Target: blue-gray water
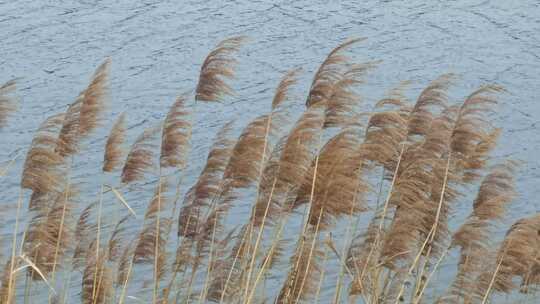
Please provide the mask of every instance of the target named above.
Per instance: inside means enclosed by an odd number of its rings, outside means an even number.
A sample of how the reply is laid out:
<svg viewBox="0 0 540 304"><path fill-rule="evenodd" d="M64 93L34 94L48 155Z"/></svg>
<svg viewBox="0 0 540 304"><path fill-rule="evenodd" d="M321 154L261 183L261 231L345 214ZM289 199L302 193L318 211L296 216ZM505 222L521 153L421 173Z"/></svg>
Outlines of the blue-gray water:
<svg viewBox="0 0 540 304"><path fill-rule="evenodd" d="M97 177L106 133L114 118L121 112L128 112L128 142L132 142L144 126L151 126L163 117L176 95L194 89L200 64L209 50L221 39L240 34L251 38L239 54L238 77L232 84L238 94L221 104L197 105L190 166L184 183L189 186L200 170L214 132L226 121L235 118L237 131L251 119L267 111L276 85L283 72L296 67L303 67L301 79L294 92L293 118L299 115L313 73L330 49L351 36L368 38L351 51L357 61L382 60L381 64L367 75L366 82L360 89L367 110L389 89L404 80L411 80L412 84L406 95L413 99L428 82L443 73L452 72L461 76L449 94L457 102L483 83L498 83L509 91L503 95L494 122L504 130L495 155L524 161L517 176L518 197L510 209L508 218L500 226L501 231L518 218L540 211L540 179L540 137L538 129L540 117L540 3L534 0L506 1L297 1L293 4L288 1L273 3L262 1L66 1L0 1L0 83L18 77L19 109L9 121L8 127L0 131L0 162L2 166L19 154L17 161L0 183L0 205L14 205L17 199L21 168L25 152L39 123L48 116L64 110L84 87L93 71L106 56L112 57L112 97L105 125L86 142L83 153L75 159L75 177L89 193L97 193L101 180ZM0 231L8 243L14 226L13 213L7 213ZM148 199L134 198L130 202L142 213ZM465 216L471 206L465 200L456 214L459 219Z"/></svg>

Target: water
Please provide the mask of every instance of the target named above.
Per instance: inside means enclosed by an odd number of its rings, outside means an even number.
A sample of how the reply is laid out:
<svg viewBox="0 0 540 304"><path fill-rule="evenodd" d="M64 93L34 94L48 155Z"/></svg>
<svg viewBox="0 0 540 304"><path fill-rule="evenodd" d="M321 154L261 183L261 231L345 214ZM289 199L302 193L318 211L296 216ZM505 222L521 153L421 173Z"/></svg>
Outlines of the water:
<svg viewBox="0 0 540 304"><path fill-rule="evenodd" d="M283 72L296 67L303 67L300 84L296 87L292 117L298 117L313 73L330 49L349 37L367 37L352 52L357 61L384 60L377 68L369 73L361 90L367 110L388 90L403 80L413 81L407 96L414 98L429 81L446 72L458 73L460 80L450 91L451 100L459 101L483 83L498 83L507 89L494 120L503 131L495 159L506 157L523 161L517 179L519 195L500 229L504 229L518 218L539 211L540 149L538 126L540 122L540 4L534 0L512 1L406 1L298 1L293 5L286 1L274 3L262 1L136 1L58 1L0 1L0 83L18 77L19 110L10 120L9 126L0 132L0 163L20 156L1 183L0 204L11 206L16 203L23 156L39 123L48 116L64 110L84 87L93 71L106 56L112 57L112 98L104 126L85 143L85 151L76 158L75 177L89 193L95 193L100 181L96 176L107 131L115 117L125 110L128 114L128 142L132 142L144 126L151 126L163 117L176 95L194 89L201 62L209 51L220 39L239 34L251 37L239 55L238 77L232 84L239 94L221 104L197 105L190 169L186 173L186 184L190 184L201 169L213 133L226 121L234 118L237 131L254 117L268 110L274 88ZM0 233L9 234L14 227L13 217L9 212ZM148 200L134 197L132 203L141 213ZM463 217L470 207L466 204L456 212L456 217Z"/></svg>

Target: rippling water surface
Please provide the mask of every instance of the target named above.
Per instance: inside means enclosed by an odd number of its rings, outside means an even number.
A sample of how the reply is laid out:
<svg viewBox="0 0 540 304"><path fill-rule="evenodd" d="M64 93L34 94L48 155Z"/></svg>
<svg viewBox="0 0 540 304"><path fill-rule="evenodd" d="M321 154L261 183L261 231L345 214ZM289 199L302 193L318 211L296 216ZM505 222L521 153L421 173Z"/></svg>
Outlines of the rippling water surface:
<svg viewBox="0 0 540 304"><path fill-rule="evenodd" d="M14 204L17 199L21 168L24 154L39 123L49 115L65 110L86 84L95 67L108 55L112 58L112 97L107 117L107 127L121 111L128 113L128 141L132 142L144 126L151 126L163 117L176 95L194 89L200 64L209 50L221 39L240 34L249 36L249 41L239 54L238 78L232 83L238 94L221 104L197 105L190 169L186 174L186 184L190 184L202 166L213 134L226 120L235 119L238 130L250 120L268 110L275 86L284 72L295 67L303 67L302 79L296 89L292 117L298 117L313 73L331 48L350 37L367 37L351 52L357 61L382 60L381 64L367 75L366 82L360 89L367 110L389 89L405 79L413 81L407 96L414 98L429 81L447 71L461 76L450 92L451 99L458 101L483 83L497 83L507 88L494 120L504 130L496 155L524 161L517 178L519 195L501 229L518 218L540 210L540 158L537 153L540 149L540 2L532 0L512 1L297 1L280 1L273 3L262 1L67 1L0 1L0 83L18 77L19 111L11 118L9 126L0 132L0 163L19 157L0 185L0 204ZM98 130L85 145L85 150L75 161L75 180L82 182L88 197L98 189L100 181L97 177L107 128ZM13 216L8 216L0 229L1 234L11 233L14 225ZM134 197L130 201L142 212L148 200ZM468 203L454 215L462 218L467 212Z"/></svg>

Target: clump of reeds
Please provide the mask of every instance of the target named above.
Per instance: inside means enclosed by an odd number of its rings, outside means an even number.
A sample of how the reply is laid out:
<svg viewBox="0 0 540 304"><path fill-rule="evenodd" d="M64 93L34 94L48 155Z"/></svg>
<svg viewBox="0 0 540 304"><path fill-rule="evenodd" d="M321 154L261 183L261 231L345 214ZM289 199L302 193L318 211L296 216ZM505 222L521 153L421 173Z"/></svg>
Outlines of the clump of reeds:
<svg viewBox="0 0 540 304"><path fill-rule="evenodd" d="M234 95L230 83L244 37L233 37L220 42L203 61L194 96L186 94L178 96L158 126L144 129L125 154L126 121L123 113L115 120L105 141L102 171L114 184L102 183L97 198L79 195L78 184L89 180L72 181L75 157L84 147L83 142L103 123L108 98L110 59L98 67L88 85L65 111L48 117L36 131L24 162L10 258L4 262L0 278L0 304L30 302L37 292L51 303L67 303L75 285L79 286L82 303L127 303L135 299L147 303L213 302L222 303L295 303L360 301L364 303L487 303L502 294L534 298L540 286L540 215L530 215L515 222L500 241L495 234L516 196L514 183L518 165L512 159L493 165L491 156L501 132L491 121L502 87L485 84L456 104L449 96L449 88L459 82L453 74L444 74L427 85L412 104L405 96L405 81L365 112L359 110L370 103L359 94L367 73L377 62L356 63L349 53L362 39L347 40L332 50L316 71L308 90L304 111L289 129L287 107L296 100L289 90L298 83L299 69L290 70L282 77L269 104L269 111L252 119L233 140L231 123L225 123L216 136L203 168L193 185L184 192L184 174L192 163L188 160L192 129L190 101L222 101ZM0 128L14 109L12 81L0 86ZM459 259L453 262L458 270L452 281L437 281L443 259L459 247ZM231 222L229 213L238 203L248 203L253 200L244 222ZM29 189L27 225L21 240L18 236L24 196L23 189ZM136 200L146 201L144 216L139 218L122 193L126 191ZM463 203L472 211L455 230L450 223ZM359 218L372 216L361 231ZM480 183L474 201L467 196ZM27 268L24 284L16 277ZM119 201L122 207L114 208L108 202ZM148 189L153 186L151 198L146 200ZM138 187L123 187L141 181Z"/></svg>

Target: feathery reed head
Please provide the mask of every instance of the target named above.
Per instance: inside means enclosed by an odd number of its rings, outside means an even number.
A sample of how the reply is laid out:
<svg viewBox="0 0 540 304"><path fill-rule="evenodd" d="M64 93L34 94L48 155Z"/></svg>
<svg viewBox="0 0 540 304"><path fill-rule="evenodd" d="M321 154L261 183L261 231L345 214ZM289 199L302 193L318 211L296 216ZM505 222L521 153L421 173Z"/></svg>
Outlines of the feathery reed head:
<svg viewBox="0 0 540 304"><path fill-rule="evenodd" d="M458 161L457 165L459 170L463 172L463 179L465 182L473 180L479 177L478 170L482 169L487 164L487 156L494 148L501 130L493 127L486 116L492 113L494 106L497 103L496 94L504 91L502 87L494 85L486 85L481 87L468 96L459 109L457 116L450 143L452 151Z"/></svg>
<svg viewBox="0 0 540 304"><path fill-rule="evenodd" d="M263 115L256 118L245 127L237 141L233 149L231 156L224 173L223 178L225 182L224 191L229 191L235 188L244 188L257 181L258 181L263 163L269 155L262 155L263 151L267 154L269 154L270 149L265 149L264 145L269 144L266 135L269 115ZM269 138L273 134L268 134Z"/></svg>
<svg viewBox="0 0 540 304"><path fill-rule="evenodd" d="M361 138L360 131L356 128L350 127L343 130L327 142L319 154L318 159L313 161L311 168L298 192L295 207L305 203L311 203L310 213L307 221L313 226L319 225L321 230L325 229L336 219L345 215L354 215L366 208L363 204L363 197L369 187L361 178L363 159L357 152L361 144Z"/></svg>
<svg viewBox="0 0 540 304"><path fill-rule="evenodd" d="M230 158L236 142L230 138L230 134L232 122L225 124L217 134L210 149L205 166L200 175L196 183L187 194L180 212L178 223L178 235L186 237L190 236L194 237L199 226L199 221L204 208L208 207L210 201L218 196L221 190L221 180Z"/></svg>
<svg viewBox="0 0 540 304"><path fill-rule="evenodd" d="M431 122L437 109L445 109L447 101L447 96L446 92L456 77L452 74L444 74L431 82L421 93L418 98L416 103L411 111L409 119L408 128L409 135L425 135L430 128Z"/></svg>
<svg viewBox="0 0 540 304"><path fill-rule="evenodd" d="M46 119L40 126L35 134L30 147L27 153L22 174L21 187L32 190L39 193L47 193L51 191L58 191L63 180L59 167L63 162L62 158L55 150L58 143L58 133L64 118L64 114L56 114Z"/></svg>
<svg viewBox="0 0 540 304"><path fill-rule="evenodd" d="M79 132L80 128L80 113L82 105L83 99L79 96L73 103L69 105L62 124L58 138L58 142L56 148L57 153L64 157L70 155L74 155L77 151L78 153L80 136Z"/></svg>
<svg viewBox="0 0 540 304"><path fill-rule="evenodd" d="M111 59L107 58L96 70L87 88L79 96L82 100L80 111L79 132L81 136L85 136L94 130L99 124L103 110L105 109L109 91L109 74Z"/></svg>
<svg viewBox="0 0 540 304"><path fill-rule="evenodd" d="M356 39L351 39L339 45L330 52L317 71L312 82L310 90L306 102L306 106L309 107L320 102L327 102L332 93L334 84L339 80L343 72L343 69L346 65L349 59L347 56L343 55L343 52L352 45L365 39L361 38L358 38Z"/></svg>
<svg viewBox="0 0 540 304"><path fill-rule="evenodd" d="M233 56L244 42L246 38L243 36L236 36L222 41L214 48L206 58L203 63L200 71L199 80L197 85L195 99L199 101L219 101L226 95L233 95L233 90L224 80L234 78L234 67L236 63L236 59Z"/></svg>
<svg viewBox="0 0 540 304"><path fill-rule="evenodd" d="M122 183L130 183L142 179L146 171L150 168L154 166L154 154L153 152L157 145L153 141L155 136L159 133L159 128L155 127L146 129L136 140L128 154L122 170L121 179Z"/></svg>
<svg viewBox="0 0 540 304"><path fill-rule="evenodd" d="M120 166L124 155L124 150L122 146L124 142L126 129L125 122L125 113L122 113L117 119L112 128L110 132L106 142L104 155L103 166L102 170L105 172L111 172Z"/></svg>
<svg viewBox="0 0 540 304"><path fill-rule="evenodd" d="M532 271L538 264L538 249L540 246L540 213L535 215L521 219L514 223L507 233L503 243L498 251L496 261L496 266L482 274L479 278L477 294L482 294L489 291L489 286L493 280L493 290L505 293L509 293L516 288L515 279L518 278L525 289L527 288L526 284L531 282Z"/></svg>
<svg viewBox="0 0 540 304"><path fill-rule="evenodd" d="M327 104L325 127L340 127L345 126L353 122L354 118L357 114L360 97L353 89L356 86L362 83L362 78L368 70L376 66L377 62L369 62L371 63L359 64L349 64L337 79L331 88L331 92L328 97Z"/></svg>
<svg viewBox="0 0 540 304"><path fill-rule="evenodd" d="M187 158L191 133L191 123L189 119L190 114L185 107L185 96L179 96L171 107L165 119L162 132L162 140L161 147L160 164L162 168L169 167L177 167L181 168L185 167Z"/></svg>
<svg viewBox="0 0 540 304"><path fill-rule="evenodd" d="M301 70L300 68L296 68L287 72L282 78L275 92L274 97L272 101L271 109L274 110L278 108L281 104L289 98L289 93L290 87L297 83L297 77Z"/></svg>

